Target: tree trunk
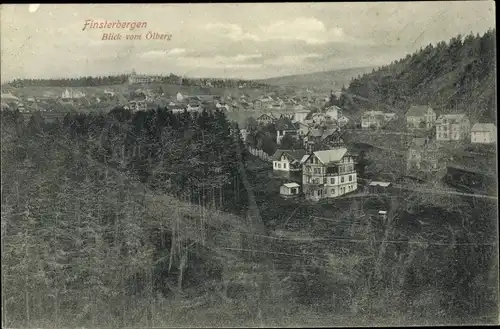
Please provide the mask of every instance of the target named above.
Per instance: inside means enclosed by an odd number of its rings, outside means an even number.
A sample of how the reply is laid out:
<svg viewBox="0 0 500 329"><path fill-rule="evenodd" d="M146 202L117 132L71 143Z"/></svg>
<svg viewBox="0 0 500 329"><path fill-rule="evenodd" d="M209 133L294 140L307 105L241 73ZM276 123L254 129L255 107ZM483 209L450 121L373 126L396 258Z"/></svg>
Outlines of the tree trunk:
<svg viewBox="0 0 500 329"><path fill-rule="evenodd" d="M215 185L213 185L212 188L212 203L213 209L216 209L216 199L215 194L216 196L215 189Z"/></svg>
<svg viewBox="0 0 500 329"><path fill-rule="evenodd" d="M187 259L187 251L185 251L182 256L180 262L178 275L177 290L177 297L179 298L181 294L182 290L182 283L184 271L186 265Z"/></svg>
<svg viewBox="0 0 500 329"><path fill-rule="evenodd" d="M25 282L25 294L24 292L25 298L25 306L26 326L30 328L30 305L29 298L30 298L28 289L29 285L29 279L28 275L29 271L29 257L28 236L28 232L26 229L25 236L25 245L26 243L25 251L25 255L26 261L28 264L28 268L26 269Z"/></svg>
<svg viewBox="0 0 500 329"><path fill-rule="evenodd" d="M153 296L153 271L152 264L149 265L148 274L148 311L147 309L148 314L147 319L149 329L154 327L154 323L153 318L154 312L153 307L154 309Z"/></svg>
<svg viewBox="0 0 500 329"><path fill-rule="evenodd" d="M58 328L59 328L59 289L56 288L54 302L54 310L55 312L54 317L55 327Z"/></svg>

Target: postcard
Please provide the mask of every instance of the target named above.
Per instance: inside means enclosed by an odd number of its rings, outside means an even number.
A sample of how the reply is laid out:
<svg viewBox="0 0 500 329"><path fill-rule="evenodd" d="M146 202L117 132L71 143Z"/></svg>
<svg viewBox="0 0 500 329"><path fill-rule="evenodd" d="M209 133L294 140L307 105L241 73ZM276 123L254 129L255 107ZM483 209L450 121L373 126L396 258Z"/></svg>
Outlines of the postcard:
<svg viewBox="0 0 500 329"><path fill-rule="evenodd" d="M2 328L70 328L319 327L361 327L499 324L498 202L495 3L491 1L411 1L406 2L110 4L4 4L0 5L1 69L1 298Z"/></svg>

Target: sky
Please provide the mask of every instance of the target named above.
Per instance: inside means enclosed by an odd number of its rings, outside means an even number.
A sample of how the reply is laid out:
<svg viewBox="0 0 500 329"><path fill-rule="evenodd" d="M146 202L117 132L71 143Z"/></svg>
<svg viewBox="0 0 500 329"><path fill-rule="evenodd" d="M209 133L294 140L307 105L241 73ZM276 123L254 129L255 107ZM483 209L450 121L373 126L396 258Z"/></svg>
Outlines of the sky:
<svg viewBox="0 0 500 329"><path fill-rule="evenodd" d="M494 1L429 1L425 2L309 3L169 4L9 4L0 6L1 66L2 83L15 78L48 78L109 75L127 73L133 69L142 74L174 74L192 77L207 77L255 79L357 67L380 66L405 56L428 44L450 39L459 34L482 33L495 26ZM131 31L127 28L83 29L86 20L96 21L145 22L147 26ZM146 39L148 32L171 35L170 40ZM121 34L122 40L102 40L103 33ZM126 40L127 34L142 35L142 40Z"/></svg>

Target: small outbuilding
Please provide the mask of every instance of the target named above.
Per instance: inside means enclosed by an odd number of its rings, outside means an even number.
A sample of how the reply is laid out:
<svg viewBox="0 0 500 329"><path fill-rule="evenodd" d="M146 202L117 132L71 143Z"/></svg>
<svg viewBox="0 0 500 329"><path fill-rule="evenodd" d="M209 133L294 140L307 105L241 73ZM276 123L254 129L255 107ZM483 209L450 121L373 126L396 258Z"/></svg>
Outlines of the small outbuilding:
<svg viewBox="0 0 500 329"><path fill-rule="evenodd" d="M280 195L286 197L291 197L298 196L300 192L300 185L296 183L286 183L280 186Z"/></svg>
<svg viewBox="0 0 500 329"><path fill-rule="evenodd" d="M391 183L389 182L375 181L373 181L369 183L367 187L369 193L384 193L388 191L391 187Z"/></svg>

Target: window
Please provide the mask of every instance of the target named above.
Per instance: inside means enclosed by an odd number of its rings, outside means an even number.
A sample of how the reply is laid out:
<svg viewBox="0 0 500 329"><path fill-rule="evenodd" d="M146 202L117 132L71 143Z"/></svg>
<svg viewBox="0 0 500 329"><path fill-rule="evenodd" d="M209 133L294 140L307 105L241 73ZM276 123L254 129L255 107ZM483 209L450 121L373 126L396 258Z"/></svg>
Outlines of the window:
<svg viewBox="0 0 500 329"><path fill-rule="evenodd" d="M323 178L323 184L327 184L327 178Z"/></svg>
<svg viewBox="0 0 500 329"><path fill-rule="evenodd" d="M352 175L350 175L348 177L350 182L351 180L352 182Z"/></svg>
<svg viewBox="0 0 500 329"><path fill-rule="evenodd" d="M287 168L287 164L285 162L283 165L284 170L285 169Z"/></svg>
<svg viewBox="0 0 500 329"><path fill-rule="evenodd" d="M281 168L281 164L279 162L278 164L278 168Z"/></svg>
<svg viewBox="0 0 500 329"><path fill-rule="evenodd" d="M344 177L342 175L341 179L341 183L345 182L344 181Z"/></svg>
<svg viewBox="0 0 500 329"><path fill-rule="evenodd" d="M335 195L335 189L331 189L331 194L334 195Z"/></svg>
<svg viewBox="0 0 500 329"><path fill-rule="evenodd" d="M274 163L274 167L277 167L277 163L275 161Z"/></svg>
<svg viewBox="0 0 500 329"><path fill-rule="evenodd" d="M335 184L335 178L330 178L330 184Z"/></svg>

